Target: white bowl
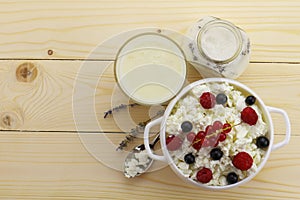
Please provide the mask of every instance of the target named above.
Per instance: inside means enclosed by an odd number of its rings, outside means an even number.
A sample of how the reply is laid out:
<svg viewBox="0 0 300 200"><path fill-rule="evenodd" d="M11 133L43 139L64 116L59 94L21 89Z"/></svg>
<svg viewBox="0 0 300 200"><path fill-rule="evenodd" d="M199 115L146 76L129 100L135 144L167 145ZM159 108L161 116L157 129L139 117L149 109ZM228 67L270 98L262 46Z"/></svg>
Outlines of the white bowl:
<svg viewBox="0 0 300 200"><path fill-rule="evenodd" d="M213 190L219 190L233 188L245 183L252 179L264 166L269 157L271 151L275 150L289 143L291 131L290 121L287 114L284 110L267 106L263 102L252 90L243 84L233 80L224 78L207 78L194 82L187 86L170 102L165 111L164 116L153 121L147 124L145 128L144 135L144 142L147 152L152 159L167 162L171 167L175 173L185 181L192 184L202 188ZM193 88L198 85L216 82L222 83L226 82L235 87L243 92L254 95L256 99L257 104L261 110L265 121L268 125L268 133L270 144L263 159L259 165L257 171L244 179L234 184L223 186L209 186L205 184L197 182L190 178L185 177L175 164L168 151L166 147L166 137L165 133L166 123L167 119L176 103L186 94ZM285 120L286 128L286 134L284 140L274 145L274 128L270 114L271 112L278 113L282 115ZM164 156L157 155L153 153L149 146L149 132L152 127L160 124L160 139L163 155Z"/></svg>

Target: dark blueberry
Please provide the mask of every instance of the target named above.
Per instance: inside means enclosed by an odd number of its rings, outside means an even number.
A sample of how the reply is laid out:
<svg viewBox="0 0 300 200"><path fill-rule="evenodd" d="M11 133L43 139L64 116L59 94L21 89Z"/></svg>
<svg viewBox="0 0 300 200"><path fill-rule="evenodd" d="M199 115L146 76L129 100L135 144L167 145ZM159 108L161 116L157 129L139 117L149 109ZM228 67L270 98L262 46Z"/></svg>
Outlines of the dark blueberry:
<svg viewBox="0 0 300 200"><path fill-rule="evenodd" d="M215 148L211 150L210 155L213 160L220 160L223 155L223 153L220 148Z"/></svg>
<svg viewBox="0 0 300 200"><path fill-rule="evenodd" d="M226 104L227 100L227 96L225 94L221 93L220 93L216 96L216 100L217 104Z"/></svg>
<svg viewBox="0 0 300 200"><path fill-rule="evenodd" d="M234 184L238 182L238 176L235 172L231 172L227 175L226 179L229 185L230 184Z"/></svg>
<svg viewBox="0 0 300 200"><path fill-rule="evenodd" d="M193 128L193 127L192 123L188 121L184 121L181 125L181 127L182 131L186 133L191 131Z"/></svg>
<svg viewBox="0 0 300 200"><path fill-rule="evenodd" d="M195 156L191 153L187 154L184 156L184 161L188 164L193 164L195 161Z"/></svg>
<svg viewBox="0 0 300 200"><path fill-rule="evenodd" d="M250 106L254 104L256 100L257 99L253 96L251 95L247 97L246 96L245 103Z"/></svg>
<svg viewBox="0 0 300 200"><path fill-rule="evenodd" d="M268 138L265 137L265 136L261 136L256 139L256 144L258 148L265 148L269 146L269 142Z"/></svg>

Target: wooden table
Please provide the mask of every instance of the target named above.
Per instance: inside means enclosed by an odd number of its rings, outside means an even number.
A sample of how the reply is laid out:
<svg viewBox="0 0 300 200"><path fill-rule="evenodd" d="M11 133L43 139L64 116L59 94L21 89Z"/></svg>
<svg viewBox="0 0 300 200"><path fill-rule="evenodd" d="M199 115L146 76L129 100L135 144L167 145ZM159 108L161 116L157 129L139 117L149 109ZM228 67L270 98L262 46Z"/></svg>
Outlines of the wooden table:
<svg viewBox="0 0 300 200"><path fill-rule="evenodd" d="M90 1L70 1L64 0L42 1L33 0L29 1L0 1L0 123L1 127L0 140L0 199L7 199L209 199L300 199L300 155L299 151L300 135L299 105L300 91L300 2L296 0L215 1L171 0ZM292 135L290 144L272 153L263 170L250 182L238 188L219 192L205 191L183 183L168 167L128 180L118 171L97 160L82 141L82 134L105 135L115 145L126 136L116 123L113 116L103 120L103 112L111 107L111 98L115 84L112 68L107 68L95 90L95 113L86 112L82 118L85 129L79 132L73 117L72 102L84 111L88 96L74 99L73 93L75 79L88 89L91 78L95 78L95 74L86 72L79 81L75 78L82 64L87 63L91 68L100 69L113 63L113 57L104 50L91 55L96 46L121 32L146 27L154 27L170 29L184 34L188 27L198 19L208 15L216 16L231 21L241 27L248 33L252 43L251 63L245 72L238 80L255 90L267 105L279 107L287 111L292 122ZM275 127L275 142L283 139L285 131L283 119L277 115L273 115ZM129 111L136 122L147 119L147 108L137 107ZM101 130L94 128L90 121L95 115L101 125ZM97 148L106 142L94 140L89 142ZM190 80L196 80L200 78L193 73ZM106 156L115 157L116 152ZM118 116L123 116L121 111Z"/></svg>

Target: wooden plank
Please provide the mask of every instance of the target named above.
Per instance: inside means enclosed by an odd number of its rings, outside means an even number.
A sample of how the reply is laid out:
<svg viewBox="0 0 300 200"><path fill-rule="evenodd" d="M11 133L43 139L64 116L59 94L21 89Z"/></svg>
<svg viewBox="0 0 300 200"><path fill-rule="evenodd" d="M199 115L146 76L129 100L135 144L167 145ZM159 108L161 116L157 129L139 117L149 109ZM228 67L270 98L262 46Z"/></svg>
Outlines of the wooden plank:
<svg viewBox="0 0 300 200"><path fill-rule="evenodd" d="M180 180L172 171L169 166L133 179L128 179L123 177L122 173L104 165L93 158L85 149L80 141L78 136L71 133L31 133L1 132L0 137L1 141L0 148L0 199L7 199L124 199L136 199L142 197L145 199L199 199L199 197L206 199L262 199L278 200L285 199L300 199L300 191L299 193L300 182L298 178L300 174L299 170L300 158L298 147L300 140L299 136L293 136L289 145L272 153L267 163L263 169L253 180L238 188L224 191L207 191L188 185ZM121 135L109 134L111 138L117 138ZM92 141L101 147L102 141ZM120 152L115 152L116 155Z"/></svg>
<svg viewBox="0 0 300 200"><path fill-rule="evenodd" d="M271 1L267 0L261 1L257 0L249 2L232 0L228 1L195 1L191 0L183 1L178 0L172 1L165 1L161 0L151 1L144 0L140 1L133 0L127 1L95 1L91 0L71 2L66 0L60 1L44 1L32 0L15 2L7 1L1 1L0 12L0 58L62 59L86 59L95 47L114 36L127 31L139 28L154 27L169 29L184 34L193 23L204 16L210 15L229 20L247 31L252 41L252 61L259 62L300 62L300 56L300 31L299 22L300 2L296 0L285 1L281 0ZM99 48L91 57L95 59L114 59L116 48L123 43L122 39L114 43L110 50L106 48Z"/></svg>
<svg viewBox="0 0 300 200"><path fill-rule="evenodd" d="M14 128L19 130L40 131L105 131L109 132L128 131L137 123L149 119L149 107L138 106L126 111L120 111L113 117L103 118L103 113L111 107L113 99L117 105L127 102L127 98L123 96L121 92L117 92L117 88L113 74L112 62L103 62L89 61L85 62L77 61L31 61L37 68L37 78L31 82L19 82L16 78L16 68L21 64L28 61L0 61L0 94L1 98L0 109L0 116L4 113L16 113L23 121L22 125ZM264 100L265 104L285 109L290 116L294 128L299 128L300 124L298 120L299 107L297 103L299 98L300 72L300 65L282 64L269 64L251 64L243 75L238 80L252 88ZM188 71L188 78L190 83L201 78L199 74L190 67ZM274 119L278 124L280 130L284 132L282 120L280 116L274 115ZM72 98L73 91L85 91L77 98ZM73 116L73 109L72 105L74 105L74 113L81 112L79 119L74 121ZM1 129L5 130L10 126L3 126L3 119ZM83 71L79 71L81 65L87 70ZM79 79L76 79L76 74L81 74ZM150 109L150 113L155 111L155 109ZM99 124L96 123L92 120L97 120ZM76 80L77 85L73 85ZM117 94L113 98L112 94ZM22 121L17 118L17 122Z"/></svg>

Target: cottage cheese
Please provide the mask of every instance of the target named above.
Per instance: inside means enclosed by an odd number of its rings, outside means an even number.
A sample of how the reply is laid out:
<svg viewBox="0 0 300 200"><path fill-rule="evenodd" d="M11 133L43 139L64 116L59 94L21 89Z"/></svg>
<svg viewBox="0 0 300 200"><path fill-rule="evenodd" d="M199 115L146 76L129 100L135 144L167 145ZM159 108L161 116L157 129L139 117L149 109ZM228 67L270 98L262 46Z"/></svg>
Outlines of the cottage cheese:
<svg viewBox="0 0 300 200"><path fill-rule="evenodd" d="M185 176L194 180L197 181L196 176L197 173L200 168L205 167L211 169L214 178L206 185L217 186L227 185L226 176L229 172L234 172L239 176L239 180L243 179L254 173L255 173L265 154L265 150L257 147L254 141L258 136L267 135L268 128L262 117L262 112L256 104L251 106L256 112L258 116L258 120L256 124L252 126L245 123L241 123L241 111L247 106L245 102L245 96L238 90L227 83L210 83L208 84L203 84L195 87L184 97L177 103L167 121L166 131L168 134L175 135L183 134L181 130L181 122L189 120L193 125L193 132L197 133L198 132L205 129L206 126L210 125L217 120L223 123L240 124L232 128L225 141L219 143L218 146L223 152L223 157L219 160L212 160L210 157L210 152L213 147L203 147L198 151L194 149L189 141L185 137L181 148L175 151L169 151L169 152L175 163ZM216 104L212 109L204 109L199 102L199 98L203 92L210 92L215 95L219 93L223 93L228 97L226 106ZM242 151L247 152L253 159L252 167L246 171L242 171L234 167L232 163L232 159L237 153ZM184 162L184 156L189 153L193 153L195 156L195 163L190 165Z"/></svg>
<svg viewBox="0 0 300 200"><path fill-rule="evenodd" d="M138 152L132 154L132 157L130 157L125 160L124 167L124 174L127 178L131 178L137 176L145 171L145 169L149 166L149 162L151 162L151 160L145 150Z"/></svg>

